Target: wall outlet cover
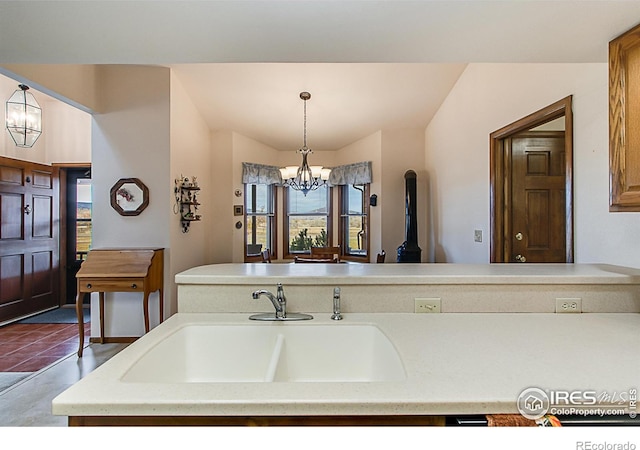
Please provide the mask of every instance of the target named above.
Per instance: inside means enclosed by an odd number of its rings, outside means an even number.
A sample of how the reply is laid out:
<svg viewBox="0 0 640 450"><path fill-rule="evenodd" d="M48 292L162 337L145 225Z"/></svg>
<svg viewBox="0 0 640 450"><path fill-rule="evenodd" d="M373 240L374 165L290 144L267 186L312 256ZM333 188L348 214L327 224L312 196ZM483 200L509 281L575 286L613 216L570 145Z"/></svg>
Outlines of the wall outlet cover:
<svg viewBox="0 0 640 450"><path fill-rule="evenodd" d="M415 302L414 313L441 313L441 298L415 298Z"/></svg>
<svg viewBox="0 0 640 450"><path fill-rule="evenodd" d="M581 298L556 298L556 304L555 313L582 313L582 307Z"/></svg>

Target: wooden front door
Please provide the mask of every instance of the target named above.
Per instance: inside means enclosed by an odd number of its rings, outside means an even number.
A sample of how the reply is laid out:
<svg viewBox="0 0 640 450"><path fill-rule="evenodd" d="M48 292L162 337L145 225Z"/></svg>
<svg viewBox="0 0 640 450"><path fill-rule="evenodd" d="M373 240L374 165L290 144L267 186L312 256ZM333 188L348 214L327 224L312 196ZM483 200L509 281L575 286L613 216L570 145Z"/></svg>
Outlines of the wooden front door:
<svg viewBox="0 0 640 450"><path fill-rule="evenodd" d="M535 262L562 263L566 261L566 251L565 166L565 145L564 132L530 131L516 135L510 139L511 159L511 192L510 247L509 262Z"/></svg>
<svg viewBox="0 0 640 450"><path fill-rule="evenodd" d="M41 311L59 306L59 235L59 202L58 198L59 186L58 169L50 166L7 158L0 157L0 210L1 214L0 235L0 324Z"/></svg>

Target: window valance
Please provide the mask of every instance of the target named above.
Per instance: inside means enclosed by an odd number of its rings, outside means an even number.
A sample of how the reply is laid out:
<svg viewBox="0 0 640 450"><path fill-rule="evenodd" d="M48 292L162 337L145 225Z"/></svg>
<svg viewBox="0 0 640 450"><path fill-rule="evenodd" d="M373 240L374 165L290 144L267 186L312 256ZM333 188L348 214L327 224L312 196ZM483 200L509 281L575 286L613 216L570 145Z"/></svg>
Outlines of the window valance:
<svg viewBox="0 0 640 450"><path fill-rule="evenodd" d="M281 174L278 167L274 166L244 162L242 164L242 180L243 184L264 184L268 185L275 184L279 185L282 184Z"/></svg>
<svg viewBox="0 0 640 450"><path fill-rule="evenodd" d="M332 169L330 176L328 181L330 185L342 185L367 184L372 182L372 161L365 161L336 167Z"/></svg>
<svg viewBox="0 0 640 450"><path fill-rule="evenodd" d="M372 162L369 161L354 163L332 168L328 183L333 186L342 185L365 184L372 182ZM243 162L242 165L242 182L245 184L261 184L272 185L270 184L282 185L282 181L281 174L277 166Z"/></svg>

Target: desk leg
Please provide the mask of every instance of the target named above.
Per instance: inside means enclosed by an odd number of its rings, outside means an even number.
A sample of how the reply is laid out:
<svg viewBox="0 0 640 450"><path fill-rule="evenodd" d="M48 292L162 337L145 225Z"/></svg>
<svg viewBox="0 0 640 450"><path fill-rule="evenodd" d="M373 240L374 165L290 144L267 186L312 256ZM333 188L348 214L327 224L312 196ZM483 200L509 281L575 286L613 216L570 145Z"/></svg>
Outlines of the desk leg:
<svg viewBox="0 0 640 450"><path fill-rule="evenodd" d="M162 323L163 321L164 314L163 295L163 288L160 288L159 291L159 323Z"/></svg>
<svg viewBox="0 0 640 450"><path fill-rule="evenodd" d="M148 306L149 302L149 293L150 292L146 291L144 292L143 307L144 321L145 329L145 333L148 333L150 325L149 324L149 310Z"/></svg>
<svg viewBox="0 0 640 450"><path fill-rule="evenodd" d="M103 292L99 292L99 308L100 330L100 343L103 344L104 342L104 320L105 310L104 312L105 304L104 306L105 298L105 293Z"/></svg>
<svg viewBox="0 0 640 450"><path fill-rule="evenodd" d="M83 300L85 294L80 292L80 287L78 284L78 292L76 302L76 311L78 323L79 339L79 348L77 353L78 357L83 357L84 337L84 328L83 305Z"/></svg>

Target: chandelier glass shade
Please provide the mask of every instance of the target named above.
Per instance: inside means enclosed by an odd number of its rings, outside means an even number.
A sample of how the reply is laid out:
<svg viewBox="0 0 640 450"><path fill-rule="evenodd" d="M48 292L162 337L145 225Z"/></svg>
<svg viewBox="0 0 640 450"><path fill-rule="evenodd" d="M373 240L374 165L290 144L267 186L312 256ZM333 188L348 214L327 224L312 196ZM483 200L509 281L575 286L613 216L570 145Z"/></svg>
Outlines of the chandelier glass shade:
<svg viewBox="0 0 640 450"><path fill-rule="evenodd" d="M304 122L303 145L298 151L302 156L302 164L299 166L289 166L279 169L283 180L283 185L302 192L306 196L308 192L316 189L325 184L329 178L331 169L320 166L309 166L308 161L308 155L314 152L307 147L306 130L306 102L312 95L307 92L301 92L300 97L304 102Z"/></svg>
<svg viewBox="0 0 640 450"><path fill-rule="evenodd" d="M20 83L19 88L13 94L6 102L6 127L17 147L31 148L42 133L42 111L34 96L28 91L29 87Z"/></svg>

